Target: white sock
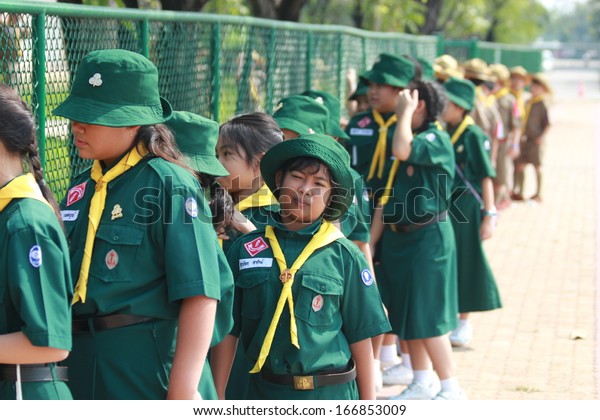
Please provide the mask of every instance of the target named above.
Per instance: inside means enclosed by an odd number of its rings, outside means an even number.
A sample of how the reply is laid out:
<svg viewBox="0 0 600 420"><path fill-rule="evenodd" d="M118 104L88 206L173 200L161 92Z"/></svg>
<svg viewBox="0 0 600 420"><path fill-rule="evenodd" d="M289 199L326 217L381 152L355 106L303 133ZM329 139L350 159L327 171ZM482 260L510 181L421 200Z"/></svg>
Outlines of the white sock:
<svg viewBox="0 0 600 420"><path fill-rule="evenodd" d="M376 359L375 358L373 362L374 370L376 371L381 370L381 364L380 360Z"/></svg>
<svg viewBox="0 0 600 420"><path fill-rule="evenodd" d="M459 319L459 325L462 326L466 325L470 323L469 319Z"/></svg>
<svg viewBox="0 0 600 420"><path fill-rule="evenodd" d="M382 345L380 352L379 360L383 362L392 361L396 358L397 354L397 348L395 344L391 344L393 345Z"/></svg>
<svg viewBox="0 0 600 420"><path fill-rule="evenodd" d="M413 371L414 377L413 381L420 384L426 387L429 387L435 380L435 374L433 370L432 369L429 369L425 370L415 370Z"/></svg>
<svg viewBox="0 0 600 420"><path fill-rule="evenodd" d="M411 361L410 354L406 353L401 353L402 363L405 367L412 370L412 366Z"/></svg>
<svg viewBox="0 0 600 420"><path fill-rule="evenodd" d="M460 392L461 388L460 387L459 382L456 376L454 376L440 381L441 386L441 390L444 391L453 393L456 392Z"/></svg>

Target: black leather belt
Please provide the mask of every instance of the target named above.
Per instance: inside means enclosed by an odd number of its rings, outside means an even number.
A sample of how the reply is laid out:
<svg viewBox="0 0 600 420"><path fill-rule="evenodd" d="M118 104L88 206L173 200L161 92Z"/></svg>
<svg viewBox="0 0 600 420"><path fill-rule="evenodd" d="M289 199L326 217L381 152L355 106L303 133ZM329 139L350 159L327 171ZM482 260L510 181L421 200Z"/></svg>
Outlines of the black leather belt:
<svg viewBox="0 0 600 420"><path fill-rule="evenodd" d="M115 314L103 316L81 319L74 319L72 323L72 332L77 333L95 331L100 331L132 325L154 320L156 318L127 314Z"/></svg>
<svg viewBox="0 0 600 420"><path fill-rule="evenodd" d="M42 382L58 380L59 381L68 381L68 368L64 366L56 366L52 367L47 364L29 364L27 365L20 365L20 376L21 382ZM17 378L16 365L12 364L0 364L0 381L16 382ZM52 373L52 368L54 371L54 376Z"/></svg>
<svg viewBox="0 0 600 420"><path fill-rule="evenodd" d="M342 384L353 381L356 377L356 368L353 360L351 360L347 369L349 370L338 373L326 373L309 376L279 375L264 369L261 372L263 379L274 384L292 386L296 390L313 390L318 387Z"/></svg>
<svg viewBox="0 0 600 420"><path fill-rule="evenodd" d="M424 221L419 223L409 224L390 224L390 229L395 233L406 233L413 232L427 226L446 220L448 212L444 211Z"/></svg>

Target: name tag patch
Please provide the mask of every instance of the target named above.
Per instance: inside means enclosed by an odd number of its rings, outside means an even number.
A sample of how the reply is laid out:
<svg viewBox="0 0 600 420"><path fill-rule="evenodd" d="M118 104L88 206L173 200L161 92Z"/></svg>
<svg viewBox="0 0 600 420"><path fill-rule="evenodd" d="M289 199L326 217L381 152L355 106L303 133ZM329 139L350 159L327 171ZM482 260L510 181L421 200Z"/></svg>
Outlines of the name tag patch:
<svg viewBox="0 0 600 420"><path fill-rule="evenodd" d="M79 212L79 210L63 210L59 213L61 213L61 217L64 222L68 222L77 220Z"/></svg>
<svg viewBox="0 0 600 420"><path fill-rule="evenodd" d="M353 128L350 129L350 135L361 136L372 136L374 132L374 130L372 129L365 129L353 127Z"/></svg>
<svg viewBox="0 0 600 420"><path fill-rule="evenodd" d="M246 259L239 259L239 270L262 267L272 267L273 263L273 258L250 258Z"/></svg>

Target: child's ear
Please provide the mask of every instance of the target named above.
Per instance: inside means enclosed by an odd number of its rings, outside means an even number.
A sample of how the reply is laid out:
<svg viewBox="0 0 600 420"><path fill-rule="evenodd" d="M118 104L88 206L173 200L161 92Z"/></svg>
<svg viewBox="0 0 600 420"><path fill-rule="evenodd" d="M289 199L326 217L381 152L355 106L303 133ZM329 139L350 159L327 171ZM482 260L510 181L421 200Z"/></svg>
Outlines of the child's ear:
<svg viewBox="0 0 600 420"><path fill-rule="evenodd" d="M417 105L416 112L422 112L426 110L426 104L424 100L419 100Z"/></svg>

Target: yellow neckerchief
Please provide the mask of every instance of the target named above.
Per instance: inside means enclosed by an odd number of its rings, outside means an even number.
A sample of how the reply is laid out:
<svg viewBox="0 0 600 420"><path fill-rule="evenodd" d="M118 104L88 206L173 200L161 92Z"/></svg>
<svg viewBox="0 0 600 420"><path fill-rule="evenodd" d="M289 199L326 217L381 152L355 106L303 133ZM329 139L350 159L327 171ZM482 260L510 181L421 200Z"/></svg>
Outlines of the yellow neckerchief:
<svg viewBox="0 0 600 420"><path fill-rule="evenodd" d="M510 92L508 88L506 87L502 87L504 88L499 89L494 95L496 99L499 99L505 96Z"/></svg>
<svg viewBox="0 0 600 420"><path fill-rule="evenodd" d="M486 95L480 85L476 88L476 93L477 97L480 101L485 107L489 107L493 105L496 99L497 98L493 95Z"/></svg>
<svg viewBox="0 0 600 420"><path fill-rule="evenodd" d="M314 251L327 245L344 236L336 226L332 223L328 221L323 221L319 229L289 269L282 250L279 244L273 226L266 226L265 236L269 241L280 271L280 279L283 284L282 290L272 319L264 340L257 360L250 373L256 373L260 371L265 362L270 350L275 332L285 304L287 301L290 313L290 328L291 342L296 348L300 348L298 341L296 320L294 314L294 305L292 293L292 286L295 274L311 255Z"/></svg>
<svg viewBox="0 0 600 420"><path fill-rule="evenodd" d="M29 173L19 176L10 181L6 186L0 189L0 212L2 212L7 205L14 199L21 198L31 198L47 204L51 208L51 206L44 197L37 183L33 174Z"/></svg>
<svg viewBox="0 0 600 420"><path fill-rule="evenodd" d="M278 204L277 200L268 187L265 182L263 186L254 193L247 197L242 200L234 206L235 209L241 212L250 208L254 208L261 207Z"/></svg>
<svg viewBox="0 0 600 420"><path fill-rule="evenodd" d="M382 206L386 204L389 200L394 180L400 165L400 160L394 160L391 167L389 176L383 193L379 200L379 205ZM434 123L438 130L443 131L444 129L441 123L437 119Z"/></svg>
<svg viewBox="0 0 600 420"><path fill-rule="evenodd" d="M387 133L390 126L397 121L397 117L395 113L386 121L384 121L382 116L378 111L374 110L372 112L375 120L379 127L379 135L377 143L371 163L368 176L367 181L371 180L375 174L376 169L377 171L377 175L380 180L382 178L385 165L387 144Z"/></svg>
<svg viewBox="0 0 600 420"><path fill-rule="evenodd" d="M115 179L141 161L148 152L145 148L141 148L142 153L138 152L137 147L133 147L121 160L104 175L102 173L102 167L99 160L94 161L91 171L91 177L96 183L95 192L91 200L88 218L88 227L82 262L78 281L75 287L72 305L80 300L83 304L86 300L87 284L95 237L104 208L107 194L107 186L109 182Z"/></svg>
<svg viewBox="0 0 600 420"><path fill-rule="evenodd" d="M523 101L522 90L518 90L510 89L510 91L516 99L518 108L519 110L519 115L523 116L525 111L524 109L525 109Z"/></svg>
<svg viewBox="0 0 600 420"><path fill-rule="evenodd" d="M451 142L453 145L458 141L460 137L467 128L470 125L474 125L475 123L473 119L470 115L466 115L456 130L452 135L451 138Z"/></svg>
<svg viewBox="0 0 600 420"><path fill-rule="evenodd" d="M538 103L544 100L544 95L540 95L530 99L527 103L525 107L525 111L523 115L522 122L522 126L525 131L527 123L531 110L532 106L536 103Z"/></svg>

